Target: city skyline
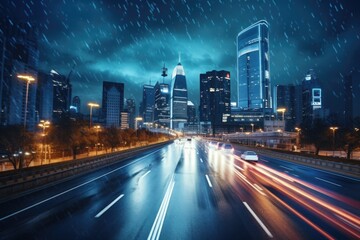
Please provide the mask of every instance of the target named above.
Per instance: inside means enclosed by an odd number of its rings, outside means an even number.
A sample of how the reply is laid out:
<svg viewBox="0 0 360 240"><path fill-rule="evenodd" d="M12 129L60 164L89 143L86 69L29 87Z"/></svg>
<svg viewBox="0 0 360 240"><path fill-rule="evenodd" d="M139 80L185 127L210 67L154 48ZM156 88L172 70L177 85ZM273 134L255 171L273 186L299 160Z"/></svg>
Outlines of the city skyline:
<svg viewBox="0 0 360 240"><path fill-rule="evenodd" d="M263 19L269 22L270 76L272 88L277 84L299 84L309 69L314 69L324 88L324 107L341 110L343 97L338 90L342 88L342 78L353 70L354 92L355 96L354 104L359 96L359 63L356 58L360 51L359 3L354 1L331 1L326 3L309 1L298 1L251 3L244 1L231 2L177 3L164 3L160 1L152 3L128 2L117 4L112 1L101 2L93 1L89 3L84 1L68 2L45 1L38 3L24 3L27 1L5 1L0 4L1 13L9 20L27 22L39 29L39 46L40 56L39 69L49 71L53 69L66 76L74 68L71 80L73 87L73 96L80 96L83 107L88 101L101 101L101 88L103 80L125 83L125 98L135 98L137 106L141 100L142 85L151 82L154 86L157 81L162 82L161 69L164 63L170 70L176 66L179 52L181 52L182 63L186 68L190 100L199 105L199 73L215 70L225 70L231 72L231 100L236 102L236 37L239 32L259 20ZM360 109L355 105L354 116L360 115ZM170 83L170 77L166 77L165 82Z"/></svg>

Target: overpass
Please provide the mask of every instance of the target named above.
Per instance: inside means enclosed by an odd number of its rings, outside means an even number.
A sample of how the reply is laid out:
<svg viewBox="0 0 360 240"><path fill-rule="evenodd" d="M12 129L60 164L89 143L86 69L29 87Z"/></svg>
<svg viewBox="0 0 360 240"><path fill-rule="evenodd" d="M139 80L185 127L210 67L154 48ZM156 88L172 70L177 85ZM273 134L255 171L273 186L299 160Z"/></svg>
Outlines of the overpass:
<svg viewBox="0 0 360 240"><path fill-rule="evenodd" d="M291 150L297 146L299 146L299 137L298 133L294 132L278 131L272 131L270 132L238 132L229 134L225 134L221 137L225 141L234 142L243 144L248 145L258 146Z"/></svg>

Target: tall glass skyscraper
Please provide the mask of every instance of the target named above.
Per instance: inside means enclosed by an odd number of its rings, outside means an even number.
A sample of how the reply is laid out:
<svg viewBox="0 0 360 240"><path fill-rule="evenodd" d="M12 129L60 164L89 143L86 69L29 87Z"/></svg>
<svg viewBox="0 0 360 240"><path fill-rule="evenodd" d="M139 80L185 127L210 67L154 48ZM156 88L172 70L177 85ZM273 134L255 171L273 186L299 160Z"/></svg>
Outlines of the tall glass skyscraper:
<svg viewBox="0 0 360 240"><path fill-rule="evenodd" d="M170 127L173 129L181 130L187 121L187 106L188 96L186 80L184 69L179 60L179 62L174 69L172 74L171 91L170 102L171 100L170 109L170 116L171 120L170 123Z"/></svg>
<svg viewBox="0 0 360 240"><path fill-rule="evenodd" d="M237 70L238 92L238 107L241 109L258 109L271 108L272 106L271 99L270 78L269 47L269 25L264 19L251 25L240 32L237 37Z"/></svg>

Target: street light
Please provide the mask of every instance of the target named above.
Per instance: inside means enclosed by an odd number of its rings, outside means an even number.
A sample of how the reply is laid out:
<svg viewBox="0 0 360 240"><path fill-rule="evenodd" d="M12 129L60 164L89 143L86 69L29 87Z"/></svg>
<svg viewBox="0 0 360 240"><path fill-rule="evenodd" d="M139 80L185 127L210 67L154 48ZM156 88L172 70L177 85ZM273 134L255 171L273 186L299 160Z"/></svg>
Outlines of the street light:
<svg viewBox="0 0 360 240"><path fill-rule="evenodd" d="M97 141L96 139L97 143L95 145L96 155L97 157L98 147L99 143L100 145L99 140L99 132L101 128L101 126L99 125L98 125L94 126L94 127L96 131L97 137Z"/></svg>
<svg viewBox="0 0 360 240"><path fill-rule="evenodd" d="M252 128L252 132L254 132L254 125L255 124L251 123Z"/></svg>
<svg viewBox="0 0 360 240"><path fill-rule="evenodd" d="M41 120L39 124L37 125L42 128L43 132L42 134L43 138L43 145L42 149L44 152L44 160L46 163L46 140L45 135L46 137L46 131L45 133L46 128L50 127L50 123L49 121ZM42 164L42 157L41 159L41 166Z"/></svg>
<svg viewBox="0 0 360 240"><path fill-rule="evenodd" d="M26 129L26 122L27 112L28 98L29 84L34 81L35 81L35 78L30 75L18 75L16 76L20 79L25 80L27 81L26 90L25 106L24 117L24 129Z"/></svg>
<svg viewBox="0 0 360 240"><path fill-rule="evenodd" d="M297 131L296 145L296 146L300 148L300 133L301 129L297 127L295 127L296 133Z"/></svg>
<svg viewBox="0 0 360 240"><path fill-rule="evenodd" d="M286 108L279 108L278 107L277 112L282 112L282 120L284 121L285 120L284 115L286 111Z"/></svg>
<svg viewBox="0 0 360 240"><path fill-rule="evenodd" d="M136 117L135 120L135 130L139 129L138 128L138 121L142 121L144 119L141 117Z"/></svg>
<svg viewBox="0 0 360 240"><path fill-rule="evenodd" d="M99 107L99 104L95 103L88 103L88 106L90 106L90 121L89 119L90 129L92 125L92 108L95 107Z"/></svg>
<svg viewBox="0 0 360 240"><path fill-rule="evenodd" d="M335 143L335 131L339 128L337 127L330 127L330 131L331 129L333 133L333 157L334 157Z"/></svg>

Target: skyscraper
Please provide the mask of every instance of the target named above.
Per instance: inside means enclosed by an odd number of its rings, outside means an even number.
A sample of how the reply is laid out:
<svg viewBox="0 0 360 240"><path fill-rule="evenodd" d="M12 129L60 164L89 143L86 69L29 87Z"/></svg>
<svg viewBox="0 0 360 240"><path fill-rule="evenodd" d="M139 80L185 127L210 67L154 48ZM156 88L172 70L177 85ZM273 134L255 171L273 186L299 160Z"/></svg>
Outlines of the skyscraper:
<svg viewBox="0 0 360 240"><path fill-rule="evenodd" d="M284 112L285 122L285 130L288 131L294 131L296 123L296 112L297 102L301 99L297 99L296 91L296 87L293 85L277 85L274 89L274 108L275 112L277 108L284 108L287 110Z"/></svg>
<svg viewBox="0 0 360 240"><path fill-rule="evenodd" d="M58 121L62 114L66 113L69 111L71 102L72 86L70 83L70 79L54 70L50 70L50 74L53 84L53 117L54 121Z"/></svg>
<svg viewBox="0 0 360 240"><path fill-rule="evenodd" d="M38 33L38 29L28 23L18 23L13 21L8 18L3 18L0 22L0 70L1 74L0 79L0 125L17 124L23 124L26 116L26 125L27 129L34 130L36 125L35 102L36 102L37 75L39 53L37 41ZM24 75L30 75L36 80L29 85L27 92L27 81L22 80L17 77L19 74ZM29 97L26 100L26 91ZM25 107L27 101L27 107Z"/></svg>
<svg viewBox="0 0 360 240"><path fill-rule="evenodd" d="M135 129L135 121L136 111L135 100L131 98L130 98L126 100L126 109L129 114L129 127L133 129Z"/></svg>
<svg viewBox="0 0 360 240"><path fill-rule="evenodd" d="M248 27L240 32L237 37L237 70L238 92L238 107L241 109L257 109L272 108L270 82L269 41L269 25L264 19Z"/></svg>
<svg viewBox="0 0 360 240"><path fill-rule="evenodd" d="M104 118L106 127L120 127L121 121L121 112L123 112L124 98L124 85L123 83L111 82L104 81L103 84L102 107L103 118Z"/></svg>
<svg viewBox="0 0 360 240"><path fill-rule="evenodd" d="M302 81L302 123L306 126L311 126L313 122L314 119L317 118L316 113L316 111L322 108L322 90L321 90L319 81L313 69L310 69L307 73L305 77Z"/></svg>
<svg viewBox="0 0 360 240"><path fill-rule="evenodd" d="M170 123L170 98L169 85L164 83L161 83L157 82L155 86L155 102L154 117L154 121L159 124L163 126L169 127Z"/></svg>
<svg viewBox="0 0 360 240"><path fill-rule="evenodd" d="M38 112L40 121L41 120L47 120L52 121L53 109L53 83L50 74L48 74L44 72L39 72L38 75L38 81L36 99L36 108Z"/></svg>
<svg viewBox="0 0 360 240"><path fill-rule="evenodd" d="M155 93L154 86L146 84L143 87L143 98L142 105L143 115L143 119L144 123L152 123L154 120L154 113L155 97Z"/></svg>
<svg viewBox="0 0 360 240"><path fill-rule="evenodd" d="M76 112L79 113L80 113L81 107L81 101L79 96L75 96L74 98L73 96L72 105L76 108Z"/></svg>
<svg viewBox="0 0 360 240"><path fill-rule="evenodd" d="M170 128L174 129L179 130L183 129L184 125L187 121L187 105L188 97L187 86L184 68L181 64L179 58L179 62L173 71L172 76L170 95L170 117L171 119L170 124Z"/></svg>
<svg viewBox="0 0 360 240"><path fill-rule="evenodd" d="M229 117L231 112L230 99L230 72L222 70L223 71L217 71L213 70L204 74L200 74L200 122L211 122L212 128L214 132L216 126L219 127L224 123L222 122L227 122L227 117Z"/></svg>

